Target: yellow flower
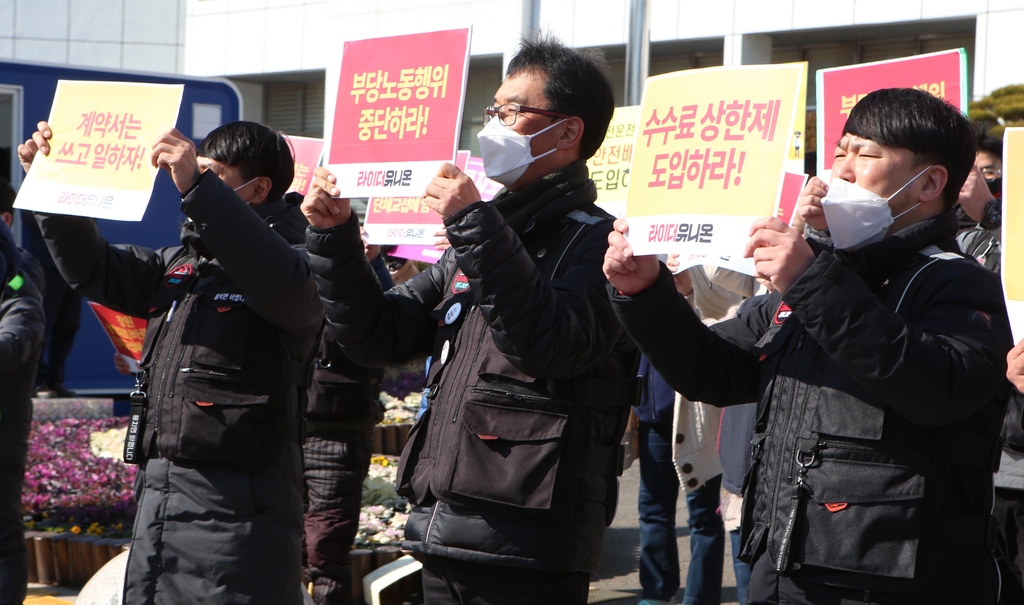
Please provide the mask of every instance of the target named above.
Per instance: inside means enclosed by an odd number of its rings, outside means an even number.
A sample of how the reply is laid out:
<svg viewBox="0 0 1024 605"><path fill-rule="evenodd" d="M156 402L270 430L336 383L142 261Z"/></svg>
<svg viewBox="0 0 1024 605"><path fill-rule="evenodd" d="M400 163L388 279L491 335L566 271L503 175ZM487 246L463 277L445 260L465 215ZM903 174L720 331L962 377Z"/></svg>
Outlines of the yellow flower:
<svg viewBox="0 0 1024 605"><path fill-rule="evenodd" d="M30 520L26 522L25 523L25 528L29 530L33 530L35 522L34 520Z"/></svg>
<svg viewBox="0 0 1024 605"><path fill-rule="evenodd" d="M77 524L70 529L70 532L77 535L81 533L82 531L81 526L80 528Z"/></svg>
<svg viewBox="0 0 1024 605"><path fill-rule="evenodd" d="M115 527L117 531L123 531L123 525L122 523L118 523Z"/></svg>

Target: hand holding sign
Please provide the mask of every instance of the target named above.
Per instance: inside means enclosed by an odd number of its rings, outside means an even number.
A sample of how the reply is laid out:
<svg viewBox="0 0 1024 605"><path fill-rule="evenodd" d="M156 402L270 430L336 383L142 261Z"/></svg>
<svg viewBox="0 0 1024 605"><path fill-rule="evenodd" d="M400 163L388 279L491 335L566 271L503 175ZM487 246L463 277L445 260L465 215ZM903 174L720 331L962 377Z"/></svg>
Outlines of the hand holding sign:
<svg viewBox="0 0 1024 605"><path fill-rule="evenodd" d="M19 145L17 150L19 159L25 172L28 173L32 163L37 153L41 151L44 155L48 155L50 151L49 141L52 137L52 132L47 121L40 121L37 125L37 131L33 133L32 137L27 140L23 144Z"/></svg>
<svg viewBox="0 0 1024 605"><path fill-rule="evenodd" d="M193 141L176 129L172 128L161 135L153 149L151 156L151 161L154 166L164 169L172 179L179 192L184 194L192 188L201 176L197 159L196 149Z"/></svg>
<svg viewBox="0 0 1024 605"><path fill-rule="evenodd" d="M1024 338L1017 345L1010 350L1007 355L1007 378L1018 390L1024 393Z"/></svg>
<svg viewBox="0 0 1024 605"><path fill-rule="evenodd" d="M319 229L325 229L337 226L347 222L351 217L352 212L349 199L332 197L340 192L335 185L336 176L324 167L318 167L314 172L314 178L301 206L302 211L310 225Z"/></svg>
<svg viewBox="0 0 1024 605"><path fill-rule="evenodd" d="M799 219L816 230L823 231L828 229L821 202L828 192L828 185L817 177L811 177L802 190L798 199L796 212Z"/></svg>
<svg viewBox="0 0 1024 605"><path fill-rule="evenodd" d="M631 247L625 236L628 232L629 228L627 220L619 218L614 223L614 229L608 236L609 246L605 256L603 270L609 282L624 295L631 296L645 290L655 283L660 271L659 262L655 256L635 256Z"/></svg>
<svg viewBox="0 0 1024 605"><path fill-rule="evenodd" d="M814 252L800 233L776 217L771 217L758 220L751 227L750 238L744 251L744 258L754 258L758 281L770 289L786 292L812 264L815 258Z"/></svg>
<svg viewBox="0 0 1024 605"><path fill-rule="evenodd" d="M451 163L445 163L431 182L427 186L423 202L445 220L476 202L482 200L473 180Z"/></svg>

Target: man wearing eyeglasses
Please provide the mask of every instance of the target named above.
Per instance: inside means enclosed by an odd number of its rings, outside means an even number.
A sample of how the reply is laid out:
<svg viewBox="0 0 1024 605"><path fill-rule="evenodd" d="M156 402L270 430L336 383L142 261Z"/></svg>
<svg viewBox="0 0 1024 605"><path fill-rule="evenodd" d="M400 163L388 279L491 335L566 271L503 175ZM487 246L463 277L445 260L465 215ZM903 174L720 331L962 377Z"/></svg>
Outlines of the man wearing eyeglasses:
<svg viewBox="0 0 1024 605"><path fill-rule="evenodd" d="M597 191L584 162L602 143L614 108L614 97L599 58L546 39L523 42L494 98L479 136L486 173L506 186L491 203L483 203L473 181L451 164L445 164L425 191L424 202L443 217L451 247L434 267L382 295L361 251L357 223L347 200L336 198L335 176L320 168L302 208L311 223L306 242L334 337L353 360L370 365L392 365L432 354L426 389L429 406L411 433L398 473L398 489L412 504L403 546L422 559L426 603L587 603L589 576L597 570L604 529L614 516L621 462L619 443L635 393L634 350L617 323L606 298L601 263L612 218L594 206Z"/></svg>

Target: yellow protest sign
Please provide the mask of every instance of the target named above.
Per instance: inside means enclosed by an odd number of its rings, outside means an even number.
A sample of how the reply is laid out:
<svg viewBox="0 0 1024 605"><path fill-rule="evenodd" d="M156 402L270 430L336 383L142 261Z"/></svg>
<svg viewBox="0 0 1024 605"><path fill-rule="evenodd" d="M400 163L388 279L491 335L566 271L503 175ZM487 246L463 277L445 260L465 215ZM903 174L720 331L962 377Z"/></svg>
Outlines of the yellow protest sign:
<svg viewBox="0 0 1024 605"><path fill-rule="evenodd" d="M113 82L63 81L58 82L48 122L53 132L49 155L37 154L18 195L16 207L46 212L122 220L141 220L149 200L158 169L151 164L152 147L160 135L176 124L184 86Z"/></svg>
<svg viewBox="0 0 1024 605"><path fill-rule="evenodd" d="M807 63L688 70L647 79L633 154L626 213L630 226L629 241L637 254L679 253L685 266L706 263L753 271L734 263L742 253L752 221L774 214L780 194L787 160L793 155L794 129L806 84Z"/></svg>
<svg viewBox="0 0 1024 605"><path fill-rule="evenodd" d="M629 182L630 166L635 138L636 126L640 111L640 106L616 107L602 145L587 162L591 178L596 184L598 196L596 204L614 216L621 217L625 215L626 198Z"/></svg>
<svg viewBox="0 0 1024 605"><path fill-rule="evenodd" d="M1001 255L1001 272L1006 302L1015 341L1024 338L1024 128L1007 128L1004 133L1002 214Z"/></svg>

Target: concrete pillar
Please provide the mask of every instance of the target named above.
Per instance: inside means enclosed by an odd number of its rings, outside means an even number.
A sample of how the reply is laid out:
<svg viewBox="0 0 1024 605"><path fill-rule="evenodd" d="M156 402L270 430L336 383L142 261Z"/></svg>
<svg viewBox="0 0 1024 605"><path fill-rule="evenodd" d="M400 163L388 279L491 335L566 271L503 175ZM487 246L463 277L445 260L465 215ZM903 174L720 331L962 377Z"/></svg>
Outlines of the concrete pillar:
<svg viewBox="0 0 1024 605"><path fill-rule="evenodd" d="M723 66L732 66L762 64L769 64L771 60L772 39L770 35L750 34L733 34L724 36L724 47Z"/></svg>

